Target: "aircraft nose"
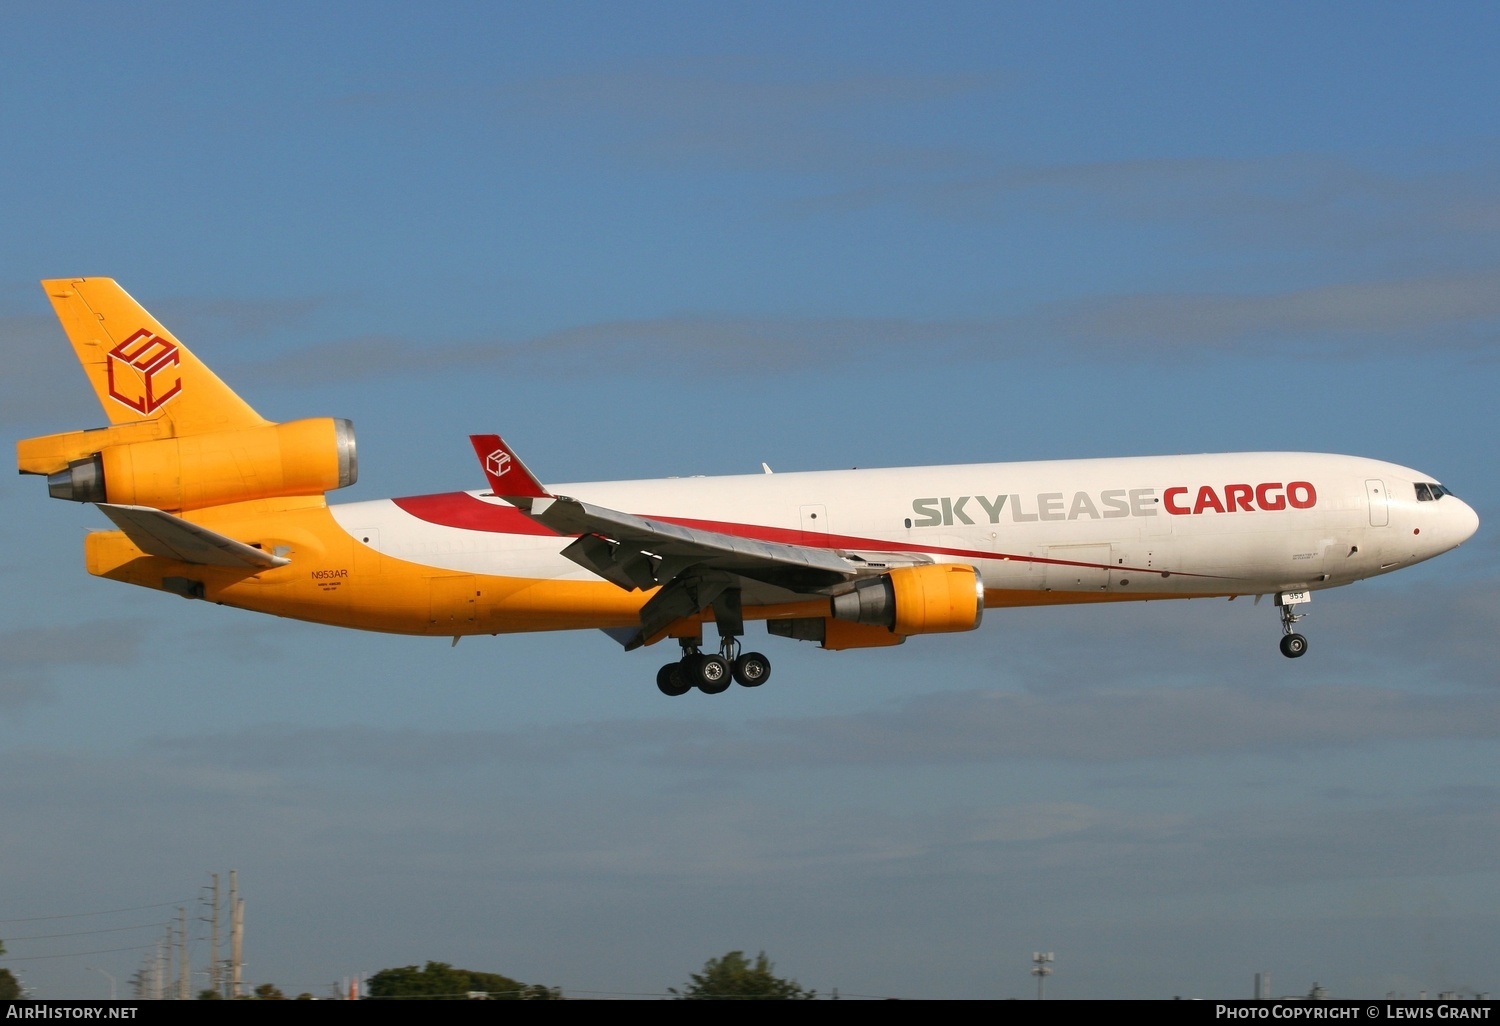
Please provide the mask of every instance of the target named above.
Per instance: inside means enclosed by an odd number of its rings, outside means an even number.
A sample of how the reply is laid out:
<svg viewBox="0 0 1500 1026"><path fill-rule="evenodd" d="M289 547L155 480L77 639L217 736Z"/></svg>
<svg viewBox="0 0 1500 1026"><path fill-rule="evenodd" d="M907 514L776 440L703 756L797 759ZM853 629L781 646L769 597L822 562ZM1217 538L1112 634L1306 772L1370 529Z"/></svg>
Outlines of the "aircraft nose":
<svg viewBox="0 0 1500 1026"><path fill-rule="evenodd" d="M1476 533L1479 525L1479 519L1476 511L1467 504L1459 500L1457 509L1451 514L1455 531L1455 545L1464 543Z"/></svg>

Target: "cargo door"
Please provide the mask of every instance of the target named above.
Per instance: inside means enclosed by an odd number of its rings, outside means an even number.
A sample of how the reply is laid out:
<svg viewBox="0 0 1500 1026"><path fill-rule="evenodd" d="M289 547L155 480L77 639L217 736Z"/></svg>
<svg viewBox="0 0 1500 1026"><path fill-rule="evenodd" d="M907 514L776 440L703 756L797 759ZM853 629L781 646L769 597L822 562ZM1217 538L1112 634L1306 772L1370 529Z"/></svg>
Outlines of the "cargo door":
<svg viewBox="0 0 1500 1026"><path fill-rule="evenodd" d="M1369 522L1371 526L1380 527L1388 526L1389 522L1388 496L1384 481L1371 479L1365 482L1369 509Z"/></svg>
<svg viewBox="0 0 1500 1026"><path fill-rule="evenodd" d="M439 634L451 627L456 634L476 621L477 581L473 575L432 577L429 581L430 589L430 624L442 629Z"/></svg>

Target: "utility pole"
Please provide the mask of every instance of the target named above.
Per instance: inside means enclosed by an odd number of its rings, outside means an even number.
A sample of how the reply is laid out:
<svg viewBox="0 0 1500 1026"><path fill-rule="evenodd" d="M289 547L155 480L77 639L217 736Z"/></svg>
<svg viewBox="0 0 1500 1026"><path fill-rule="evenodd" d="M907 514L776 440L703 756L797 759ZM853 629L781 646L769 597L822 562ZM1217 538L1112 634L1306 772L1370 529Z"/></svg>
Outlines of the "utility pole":
<svg viewBox="0 0 1500 1026"><path fill-rule="evenodd" d="M1053 971L1050 966L1054 959L1053 952L1034 952L1032 958L1033 966L1029 972L1037 977L1038 987L1037 1001L1044 1000L1044 983L1047 976L1051 975Z"/></svg>
<svg viewBox="0 0 1500 1026"><path fill-rule="evenodd" d="M190 996L190 970L187 949L186 907L179 907L178 988L178 1000L188 1000Z"/></svg>
<svg viewBox="0 0 1500 1026"><path fill-rule="evenodd" d="M166 987L170 977L171 956L172 950L173 927L169 921L167 925L165 942L158 941L156 970L153 982L154 999L163 1000L166 996Z"/></svg>
<svg viewBox="0 0 1500 1026"><path fill-rule="evenodd" d="M211 940L209 988L216 993L221 993L221 976L219 932L219 911L220 907L219 874L215 873L212 875L212 904L210 920L211 924Z"/></svg>
<svg viewBox="0 0 1500 1026"><path fill-rule="evenodd" d="M242 974L242 954L244 906L243 899L238 897L237 870L230 870L230 890L231 940L230 989L229 998L234 999L241 996Z"/></svg>

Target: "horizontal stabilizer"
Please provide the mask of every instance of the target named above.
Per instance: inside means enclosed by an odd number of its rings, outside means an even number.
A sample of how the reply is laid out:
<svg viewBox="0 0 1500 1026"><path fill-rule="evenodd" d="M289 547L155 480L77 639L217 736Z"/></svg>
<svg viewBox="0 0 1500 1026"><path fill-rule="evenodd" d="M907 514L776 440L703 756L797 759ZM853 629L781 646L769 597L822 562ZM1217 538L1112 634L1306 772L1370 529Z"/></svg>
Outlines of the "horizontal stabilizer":
<svg viewBox="0 0 1500 1026"><path fill-rule="evenodd" d="M99 503L97 505L136 546L148 554L190 564L240 568L268 569L288 564L290 560L236 540L152 507Z"/></svg>

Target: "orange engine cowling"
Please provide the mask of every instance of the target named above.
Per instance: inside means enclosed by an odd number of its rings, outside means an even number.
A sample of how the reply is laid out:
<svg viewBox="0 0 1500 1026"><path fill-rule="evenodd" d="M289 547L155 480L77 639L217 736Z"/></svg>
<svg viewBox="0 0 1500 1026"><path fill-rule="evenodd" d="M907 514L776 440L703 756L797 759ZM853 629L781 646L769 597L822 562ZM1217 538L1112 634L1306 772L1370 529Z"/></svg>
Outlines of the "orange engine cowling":
<svg viewBox="0 0 1500 1026"><path fill-rule="evenodd" d="M956 564L934 564L922 566L897 568L879 577L858 582L852 591L832 597L831 610L834 618L860 624L885 626L895 635L903 636L973 630L981 623L983 609L983 583L977 570L971 566Z"/></svg>
<svg viewBox="0 0 1500 1026"><path fill-rule="evenodd" d="M79 501L148 506L176 512L256 499L313 495L352 484L358 478L353 424L343 419L319 418L215 432L108 445L86 458L71 461L65 469L48 475L49 493L55 497Z"/></svg>

